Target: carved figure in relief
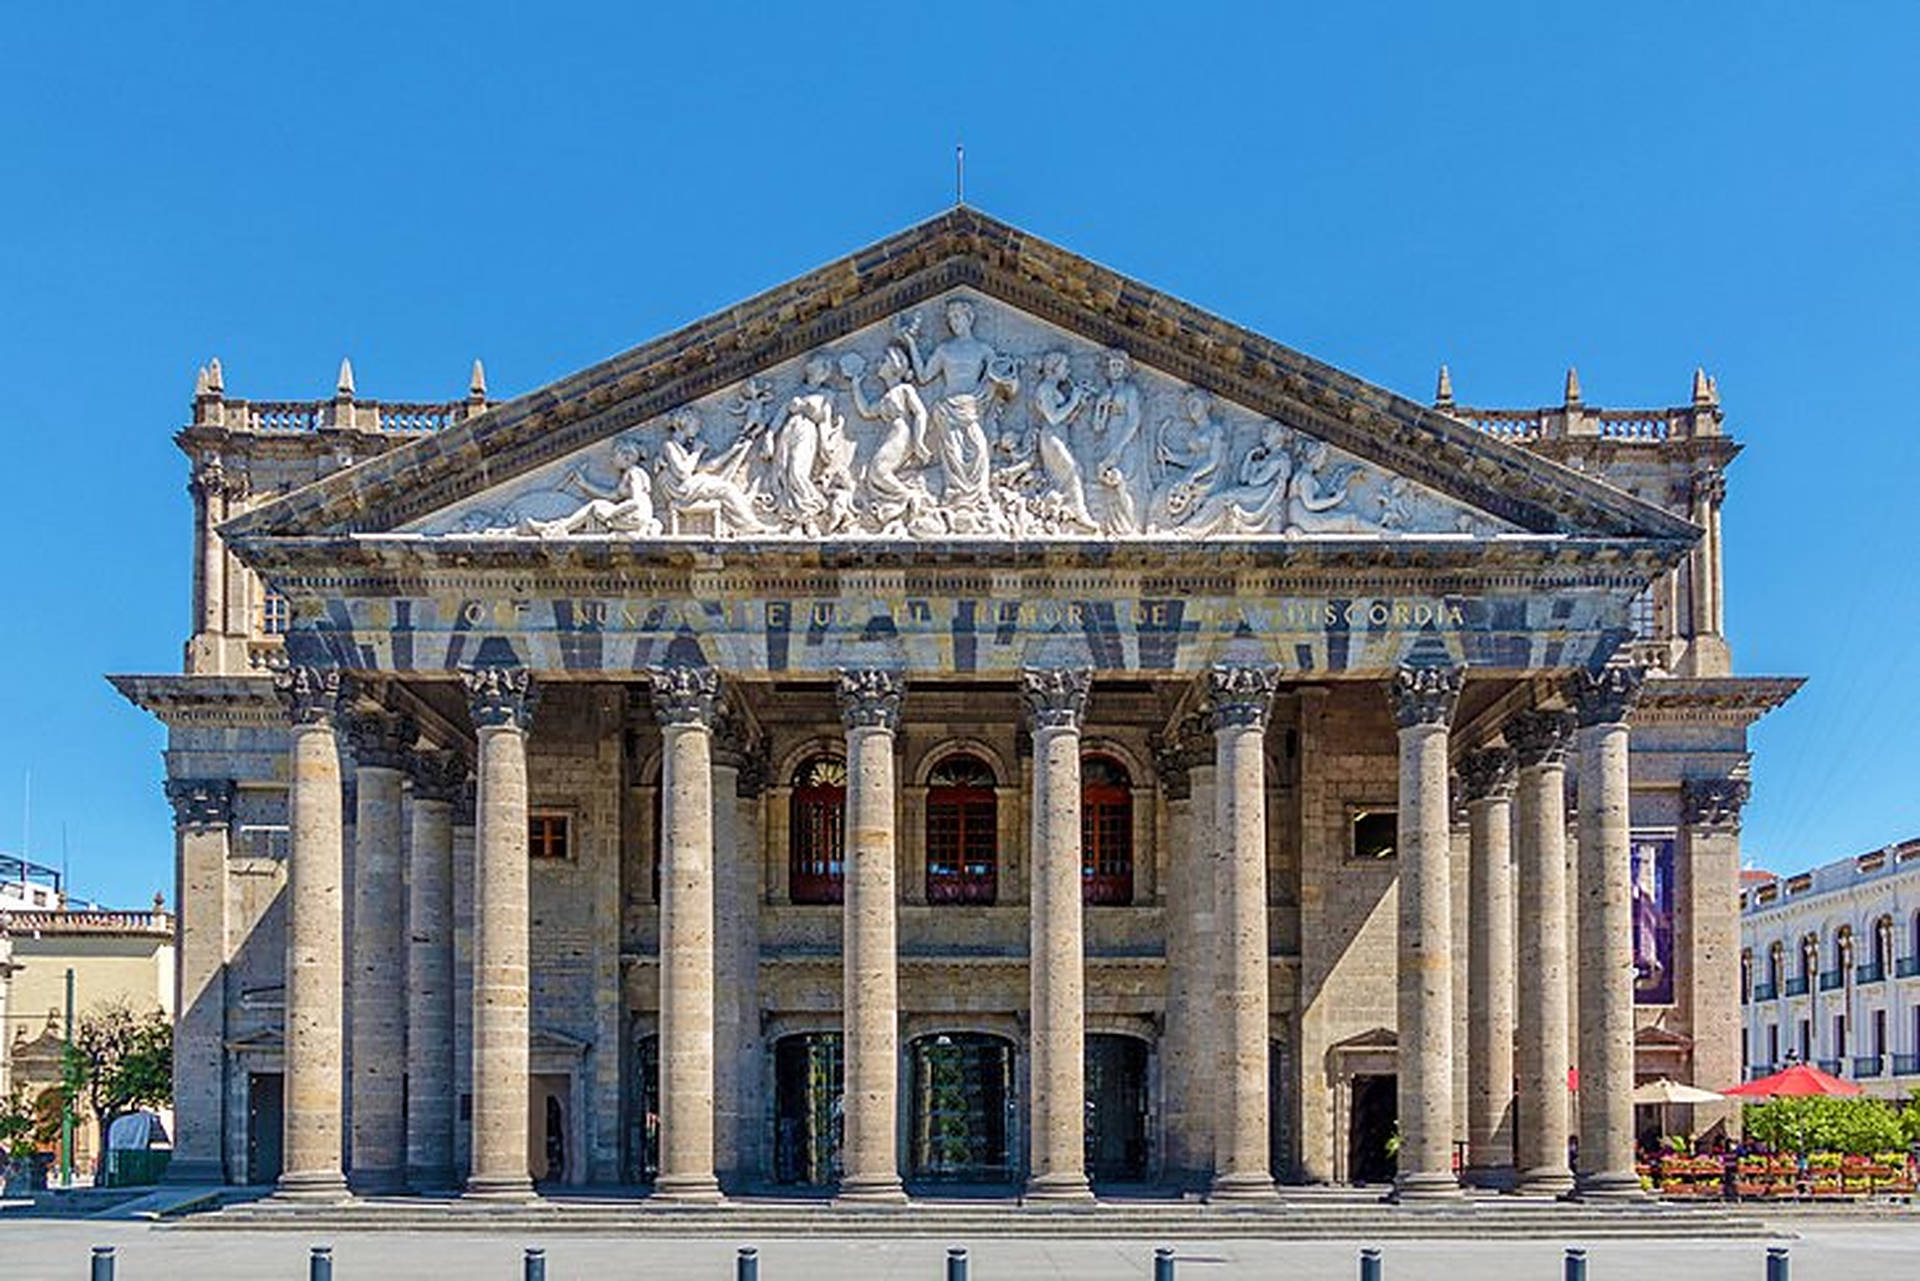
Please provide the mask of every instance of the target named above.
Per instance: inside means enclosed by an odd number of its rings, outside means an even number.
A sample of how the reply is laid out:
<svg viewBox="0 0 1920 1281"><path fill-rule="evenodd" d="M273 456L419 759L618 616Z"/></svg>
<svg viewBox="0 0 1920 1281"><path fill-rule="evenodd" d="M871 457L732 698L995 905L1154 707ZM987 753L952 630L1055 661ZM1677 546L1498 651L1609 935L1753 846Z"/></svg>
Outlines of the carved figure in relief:
<svg viewBox="0 0 1920 1281"><path fill-rule="evenodd" d="M1180 526L1182 531L1198 536L1220 533L1242 534L1262 532L1272 527L1285 512L1293 468L1292 433L1280 423L1267 419L1258 440L1250 448L1235 471L1235 484L1205 497Z"/></svg>
<svg viewBox="0 0 1920 1281"><path fill-rule="evenodd" d="M1290 535L1357 532L1361 526L1360 520L1347 504L1350 486L1360 468L1352 464L1333 462L1326 442L1313 440L1307 443L1294 473L1292 489L1287 506L1286 533Z"/></svg>
<svg viewBox="0 0 1920 1281"><path fill-rule="evenodd" d="M865 474L868 514L878 533L887 536L936 536L945 531L932 496L919 476L903 476L903 468L924 466L932 457L925 439L930 415L911 379L911 360L904 345L890 343L878 367L878 376L885 389L877 401L868 401L862 386L863 362L856 352L841 357L840 370L849 382L856 411L863 419L885 421L886 433L870 459Z"/></svg>
<svg viewBox="0 0 1920 1281"><path fill-rule="evenodd" d="M774 510L810 538L840 531L853 523L853 444L845 435L844 422L826 385L834 369L826 355L814 355L805 364L803 389L787 402L779 429L763 438L762 457L773 465ZM753 419L749 417L744 431L753 432Z"/></svg>
<svg viewBox="0 0 1920 1281"><path fill-rule="evenodd" d="M1068 353L1054 349L1041 358L1041 376L1031 397L1038 420L1038 457L1051 488L1041 498L1042 516L1054 525L1071 525L1087 532L1099 532L1100 527L1088 510L1079 465L1072 451L1068 436L1070 422L1093 401L1094 390L1089 384L1071 379Z"/></svg>
<svg viewBox="0 0 1920 1281"><path fill-rule="evenodd" d="M691 516L710 515L717 535L771 532L756 515L751 495L741 479L748 448L759 433L750 424L735 443L709 464L700 463L704 447L699 441L700 420L692 409L681 409L668 417L656 481L668 507L669 534L680 535L682 521Z"/></svg>
<svg viewBox="0 0 1920 1281"><path fill-rule="evenodd" d="M571 470L561 482L558 489L579 494L588 500L571 514L552 520L528 519L522 523L521 531L545 537L567 536L598 528L608 533L645 537L657 536L662 528L653 511L653 482L643 465L643 452L639 443L630 437L615 441L612 453L618 479L611 488L603 488L588 480L580 469Z"/></svg>
<svg viewBox="0 0 1920 1281"><path fill-rule="evenodd" d="M945 479L942 497L955 533L996 532L1002 523L993 498L987 424L999 402L1018 392L1018 361L1000 354L973 333L975 310L965 299L955 298L947 302L944 315L951 335L923 357L919 348L920 318L916 313L897 325L897 333L907 353L917 383L924 385L939 381L942 389L932 408L932 421L940 431L939 450Z"/></svg>
<svg viewBox="0 0 1920 1281"><path fill-rule="evenodd" d="M1414 497L1410 483L1405 477L1396 475L1389 478L1383 485L1378 499L1381 509L1379 524L1383 529L1396 530L1408 528L1412 520L1412 506Z"/></svg>
<svg viewBox="0 0 1920 1281"><path fill-rule="evenodd" d="M1126 352L1114 348L1102 356L1107 383L1093 403L1091 414L1093 434L1102 443L1103 455L1094 473L1100 487L1097 493L1103 527L1111 535L1128 535L1140 532L1131 471L1131 452L1143 419L1141 394L1131 379L1132 361Z"/></svg>
<svg viewBox="0 0 1920 1281"><path fill-rule="evenodd" d="M1214 419L1211 399L1205 391L1190 388L1182 399L1182 415L1164 419L1156 433L1155 461L1163 478L1150 509L1150 528L1169 529L1182 526L1220 482L1228 442L1227 434Z"/></svg>

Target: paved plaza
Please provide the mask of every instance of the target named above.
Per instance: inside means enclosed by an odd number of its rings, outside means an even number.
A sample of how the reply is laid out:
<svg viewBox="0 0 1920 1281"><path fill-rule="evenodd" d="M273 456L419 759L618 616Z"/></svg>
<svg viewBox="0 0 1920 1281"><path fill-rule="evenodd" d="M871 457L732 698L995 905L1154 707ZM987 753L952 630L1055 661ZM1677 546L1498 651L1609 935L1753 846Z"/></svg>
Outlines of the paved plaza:
<svg viewBox="0 0 1920 1281"><path fill-rule="evenodd" d="M11 1281L51 1281L85 1276L90 1245L114 1245L118 1259L116 1281L186 1278L196 1281L304 1279L308 1246L321 1240L334 1246L335 1280L431 1278L435 1281L519 1281L523 1246L545 1247L550 1281L633 1279L672 1281L731 1278L738 1240L658 1237L367 1232L329 1234L310 1242L297 1232L210 1232L124 1223L20 1220L0 1223L0 1275ZM774 1239L758 1241L761 1281L831 1278L835 1281L939 1281L948 1244L969 1246L972 1281L1041 1278L1108 1280L1151 1276L1152 1238L979 1240L956 1242L926 1237L864 1240ZM1876 1219L1789 1224L1793 1281L1871 1281L1920 1275L1920 1220ZM1358 1243L1233 1240L1179 1242L1176 1274L1180 1281L1330 1280L1356 1277ZM1559 1280L1563 1248L1578 1241L1384 1241L1384 1281L1468 1281L1472 1278ZM1683 1277L1690 1281L1761 1281L1766 1243L1617 1240L1588 1243L1590 1281Z"/></svg>

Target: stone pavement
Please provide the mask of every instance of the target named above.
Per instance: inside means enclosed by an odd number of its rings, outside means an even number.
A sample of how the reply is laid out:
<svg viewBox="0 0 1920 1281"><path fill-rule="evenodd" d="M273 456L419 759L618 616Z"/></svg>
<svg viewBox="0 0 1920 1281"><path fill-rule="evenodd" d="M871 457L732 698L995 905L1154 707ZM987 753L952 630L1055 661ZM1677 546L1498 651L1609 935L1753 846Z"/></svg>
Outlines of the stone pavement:
<svg viewBox="0 0 1920 1281"><path fill-rule="evenodd" d="M728 1281L738 1240L537 1234L487 1235L348 1232L315 1237L334 1247L335 1281L430 1279L434 1281L519 1281L522 1246L539 1245L547 1250L549 1281ZM264 1281L305 1279L308 1239L296 1233L181 1231L137 1223L0 1219L0 1276L9 1281L70 1281L85 1276L90 1245L111 1244L119 1251L116 1281ZM1920 1276L1920 1216L1857 1219L1831 1218L1785 1225L1802 1235L1791 1241L1793 1281L1863 1281ZM761 1281L830 1278L834 1281L940 1281L947 1241L925 1239L759 1240ZM1096 1281L1150 1277L1152 1238L967 1240L973 1281L1044 1278ZM1580 1242L1471 1241L1384 1241L1384 1281L1559 1281L1563 1246ZM1345 1281L1357 1275L1357 1243L1234 1240L1178 1243L1177 1281ZM1762 1281L1766 1246L1759 1242L1690 1242L1614 1240L1589 1245L1590 1280Z"/></svg>

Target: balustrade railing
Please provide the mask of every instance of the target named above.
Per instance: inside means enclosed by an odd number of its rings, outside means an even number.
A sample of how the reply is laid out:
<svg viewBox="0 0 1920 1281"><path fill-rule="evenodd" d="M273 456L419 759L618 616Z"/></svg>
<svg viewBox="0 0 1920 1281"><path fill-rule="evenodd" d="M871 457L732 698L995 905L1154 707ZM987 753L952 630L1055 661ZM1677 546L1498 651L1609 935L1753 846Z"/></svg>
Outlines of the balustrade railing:
<svg viewBox="0 0 1920 1281"><path fill-rule="evenodd" d="M1843 1069L1843 1060L1839 1058L1822 1058L1815 1061L1815 1066L1831 1075L1839 1076Z"/></svg>
<svg viewBox="0 0 1920 1281"><path fill-rule="evenodd" d="M1884 981L1886 976L1883 966L1877 961L1856 967L1855 978L1857 984L1872 984Z"/></svg>
<svg viewBox="0 0 1920 1281"><path fill-rule="evenodd" d="M1896 977L1903 978L1920 975L1920 955L1899 958L1896 964Z"/></svg>
<svg viewBox="0 0 1920 1281"><path fill-rule="evenodd" d="M1805 996L1809 989L1809 981L1806 977L1788 978L1783 991L1787 997Z"/></svg>
<svg viewBox="0 0 1920 1281"><path fill-rule="evenodd" d="M1901 1054L1897 1053L1892 1056L1892 1070L1894 1075L1901 1076L1920 1074L1920 1053L1908 1054Z"/></svg>
<svg viewBox="0 0 1920 1281"><path fill-rule="evenodd" d="M1576 404L1534 409L1506 409L1447 405L1442 409L1488 435L1518 443L1583 437L1632 444L1660 445L1673 440L1719 434L1719 409L1711 405L1642 408L1598 409Z"/></svg>
<svg viewBox="0 0 1920 1281"><path fill-rule="evenodd" d="M1753 985L1752 999L1757 1002L1775 999L1777 993L1774 985L1765 983Z"/></svg>
<svg viewBox="0 0 1920 1281"><path fill-rule="evenodd" d="M252 401L203 396L195 402L195 425L239 428L257 434L305 434L335 430L351 430L402 435L421 435L435 433L486 410L488 403L475 398L441 402L382 402L370 400Z"/></svg>
<svg viewBox="0 0 1920 1281"><path fill-rule="evenodd" d="M1846 973L1845 969L1834 969L1821 972L1819 978L1819 991L1829 991L1841 988L1845 984Z"/></svg>
<svg viewBox="0 0 1920 1281"><path fill-rule="evenodd" d="M1882 1074L1883 1066L1882 1056L1854 1056L1852 1075L1857 1078L1877 1078Z"/></svg>

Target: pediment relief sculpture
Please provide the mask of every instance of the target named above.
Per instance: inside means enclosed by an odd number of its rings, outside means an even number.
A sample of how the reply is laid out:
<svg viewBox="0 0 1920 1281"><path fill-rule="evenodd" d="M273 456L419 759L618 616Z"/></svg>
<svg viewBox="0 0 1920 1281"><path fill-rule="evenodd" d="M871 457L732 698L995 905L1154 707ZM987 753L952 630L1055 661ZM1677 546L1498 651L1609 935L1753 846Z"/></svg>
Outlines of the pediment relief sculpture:
<svg viewBox="0 0 1920 1281"><path fill-rule="evenodd" d="M610 442L589 448L418 522L406 532L436 536L850 540L1390 537L1403 534L1488 536L1515 528L1268 418L1006 306L958 292L850 335L846 340L685 405Z"/></svg>

